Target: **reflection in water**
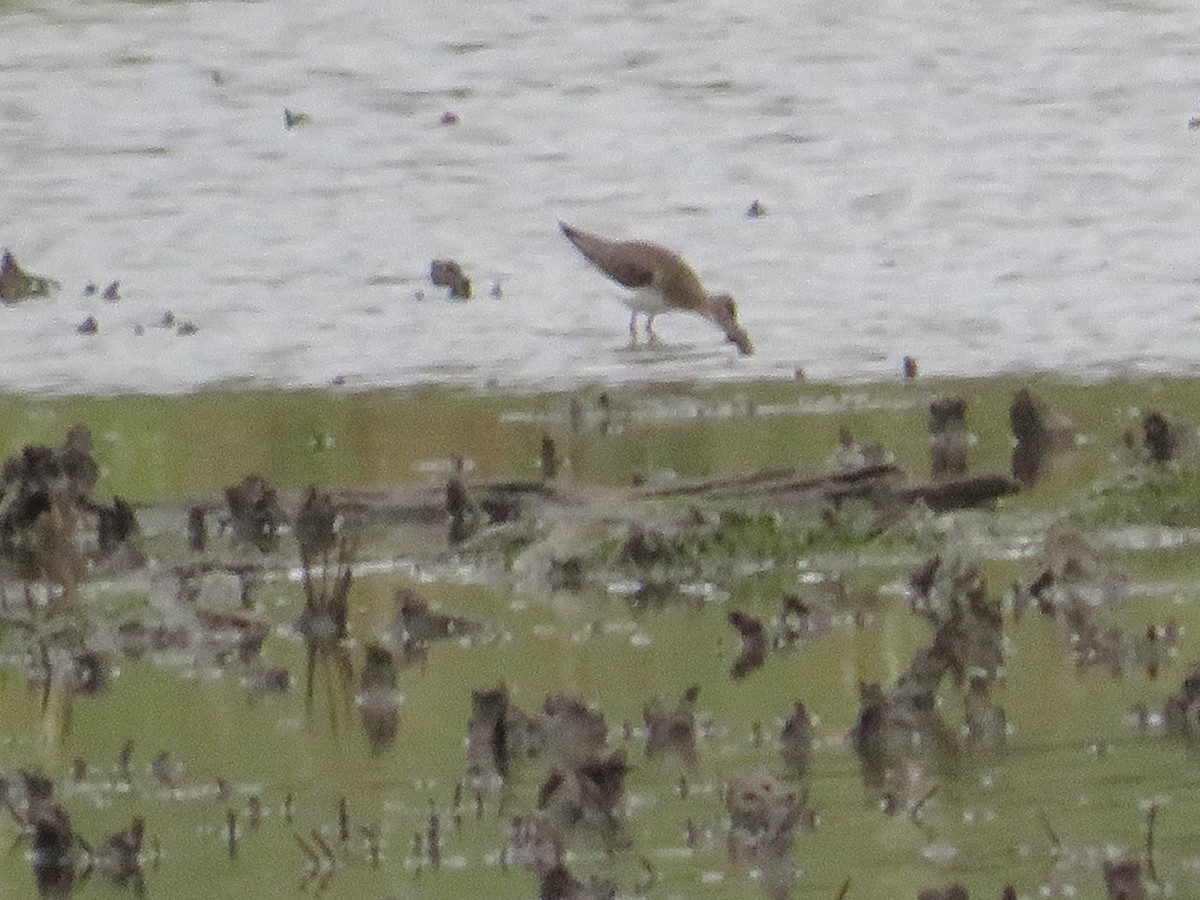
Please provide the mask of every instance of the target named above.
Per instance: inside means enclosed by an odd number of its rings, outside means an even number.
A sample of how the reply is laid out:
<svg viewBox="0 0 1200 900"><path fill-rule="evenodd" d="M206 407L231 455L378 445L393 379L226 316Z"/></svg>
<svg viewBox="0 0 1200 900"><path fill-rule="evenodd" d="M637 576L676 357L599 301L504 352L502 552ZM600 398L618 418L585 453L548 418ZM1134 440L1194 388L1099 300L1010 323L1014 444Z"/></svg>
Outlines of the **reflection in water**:
<svg viewBox="0 0 1200 900"><path fill-rule="evenodd" d="M139 898L146 890L140 861L145 822L141 816L135 817L127 829L111 834L96 850L73 829L70 816L54 794L54 782L40 773L21 771L18 779L0 779L0 798L20 830L20 840L30 843L30 859L39 896L47 898L66 898L71 896L77 883L85 881L94 872L100 873L119 887L129 888Z"/></svg>
<svg viewBox="0 0 1200 900"><path fill-rule="evenodd" d="M724 789L724 799L730 822L728 844L729 855L736 864L759 873L761 886L768 900L788 900L792 895L793 870L792 857L796 829L807 816L811 820L804 797L798 798L786 789L783 783L768 772L730 778Z"/></svg>
<svg viewBox="0 0 1200 900"><path fill-rule="evenodd" d="M384 647L375 642L366 646L366 656L360 676L360 689L357 698L361 721L373 754L378 755L391 746L395 739L399 721L398 703L396 698L397 676L397 666L390 652Z"/></svg>

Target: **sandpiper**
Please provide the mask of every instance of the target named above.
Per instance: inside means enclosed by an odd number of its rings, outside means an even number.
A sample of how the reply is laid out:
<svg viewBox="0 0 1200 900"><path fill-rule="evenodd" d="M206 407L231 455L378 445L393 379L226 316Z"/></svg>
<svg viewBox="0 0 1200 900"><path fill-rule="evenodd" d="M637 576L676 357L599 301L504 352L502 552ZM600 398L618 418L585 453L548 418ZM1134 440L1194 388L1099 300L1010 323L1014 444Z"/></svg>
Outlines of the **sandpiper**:
<svg viewBox="0 0 1200 900"><path fill-rule="evenodd" d="M648 341L657 341L653 326L655 316L664 312L680 310L698 313L716 324L743 355L753 354L753 346L748 333L738 325L736 304L728 294L708 294L691 267L677 254L661 246L649 242L612 240L580 231L560 221L561 231L591 263L615 281L634 291L623 300L632 309L629 327L632 342L637 342L637 315L646 315L645 331Z"/></svg>

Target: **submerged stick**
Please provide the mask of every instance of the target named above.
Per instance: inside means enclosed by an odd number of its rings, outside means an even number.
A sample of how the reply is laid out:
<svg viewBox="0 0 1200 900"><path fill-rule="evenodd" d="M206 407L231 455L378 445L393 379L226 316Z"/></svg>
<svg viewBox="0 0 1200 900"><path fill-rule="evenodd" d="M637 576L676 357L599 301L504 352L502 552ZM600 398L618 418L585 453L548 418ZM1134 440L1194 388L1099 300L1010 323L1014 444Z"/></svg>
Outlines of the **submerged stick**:
<svg viewBox="0 0 1200 900"><path fill-rule="evenodd" d="M1061 841L1056 833L1053 829L1044 810L1039 808L1038 813L1039 822L1046 833L1051 843L1053 852L1061 851Z"/></svg>
<svg viewBox="0 0 1200 900"><path fill-rule="evenodd" d="M1156 871L1154 860L1154 836L1158 804L1152 803L1147 813L1146 832L1146 862L1147 872L1152 882L1156 885L1160 884Z"/></svg>

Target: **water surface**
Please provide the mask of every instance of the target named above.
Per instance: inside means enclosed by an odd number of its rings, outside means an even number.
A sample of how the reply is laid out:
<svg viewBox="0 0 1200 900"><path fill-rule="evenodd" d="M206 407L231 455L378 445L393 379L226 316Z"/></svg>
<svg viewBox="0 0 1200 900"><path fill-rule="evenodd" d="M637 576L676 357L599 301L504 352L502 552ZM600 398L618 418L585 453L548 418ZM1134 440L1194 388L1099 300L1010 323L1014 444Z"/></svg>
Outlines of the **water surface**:
<svg viewBox="0 0 1200 900"><path fill-rule="evenodd" d="M917 356L926 372L968 374L1036 368L1087 374L1196 369L1195 166L1195 5L1168 2L932 3L601 2L567 6L535 1L382 6L351 1L204 3L6 2L0 32L0 203L8 223L0 239L26 267L64 282L58 299L4 311L0 389L27 391L185 390L235 378L286 384L406 385L429 382L530 384L766 376L869 377L898 372L902 355ZM712 288L733 292L759 353L740 360L704 322L670 318L660 323L665 348L629 353L619 289L588 269L556 231L558 218L606 234L653 239L682 251ZM475 283L476 300L453 304L428 282L428 263L439 256L458 259ZM114 306L82 295L83 286L120 279L123 300ZM189 339L153 326L167 310L201 328ZM286 131L283 108L306 112L310 123ZM87 339L73 330L92 313L100 333ZM751 221L743 213L757 198L768 215ZM438 125L448 109L460 124Z"/></svg>

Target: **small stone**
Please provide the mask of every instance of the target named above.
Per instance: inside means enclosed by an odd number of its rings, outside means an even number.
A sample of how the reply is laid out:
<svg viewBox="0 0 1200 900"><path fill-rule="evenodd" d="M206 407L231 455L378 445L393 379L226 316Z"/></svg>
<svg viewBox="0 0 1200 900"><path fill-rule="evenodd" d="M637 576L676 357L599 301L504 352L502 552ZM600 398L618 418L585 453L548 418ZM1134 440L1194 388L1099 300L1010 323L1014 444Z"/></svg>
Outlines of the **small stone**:
<svg viewBox="0 0 1200 900"><path fill-rule="evenodd" d="M119 281L112 281L105 289L102 295L103 299L110 302L115 302L120 299L119 288Z"/></svg>
<svg viewBox="0 0 1200 900"><path fill-rule="evenodd" d="M78 333L85 335L95 335L98 331L98 323L94 316L88 316L83 322L78 325L76 329Z"/></svg>
<svg viewBox="0 0 1200 900"><path fill-rule="evenodd" d="M749 218L758 218L763 216L766 214L766 210L759 200L755 199L746 211L746 216Z"/></svg>
<svg viewBox="0 0 1200 900"><path fill-rule="evenodd" d="M447 110L442 113L439 120L439 125L444 126L450 126L460 124L460 118L457 113Z"/></svg>

